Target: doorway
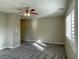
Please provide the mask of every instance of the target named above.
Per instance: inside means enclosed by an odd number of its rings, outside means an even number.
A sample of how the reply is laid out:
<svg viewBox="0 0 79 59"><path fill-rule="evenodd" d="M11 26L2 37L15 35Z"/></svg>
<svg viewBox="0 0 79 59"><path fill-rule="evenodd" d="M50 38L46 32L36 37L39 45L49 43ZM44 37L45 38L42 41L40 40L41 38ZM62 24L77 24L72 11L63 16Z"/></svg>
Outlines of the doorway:
<svg viewBox="0 0 79 59"><path fill-rule="evenodd" d="M20 19L20 27L21 31L20 29L21 37L20 35L21 39L21 43L22 41L26 41L28 39L26 38L30 36L29 33L30 35L31 25L31 20L29 19Z"/></svg>

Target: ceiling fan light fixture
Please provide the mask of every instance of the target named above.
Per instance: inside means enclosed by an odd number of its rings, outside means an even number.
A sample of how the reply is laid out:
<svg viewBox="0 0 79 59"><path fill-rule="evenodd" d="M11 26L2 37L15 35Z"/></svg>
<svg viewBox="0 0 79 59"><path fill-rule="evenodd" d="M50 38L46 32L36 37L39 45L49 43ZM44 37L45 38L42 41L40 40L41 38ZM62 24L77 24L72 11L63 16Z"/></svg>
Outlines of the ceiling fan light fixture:
<svg viewBox="0 0 79 59"><path fill-rule="evenodd" d="M25 16L37 15L38 13L35 12L35 9L31 9L27 7L28 8L22 9L17 9L19 10L24 13L22 14Z"/></svg>
<svg viewBox="0 0 79 59"><path fill-rule="evenodd" d="M24 16L27 16L26 12L25 14L24 12Z"/></svg>
<svg viewBox="0 0 79 59"><path fill-rule="evenodd" d="M30 13L24 13L24 16L31 16Z"/></svg>
<svg viewBox="0 0 79 59"><path fill-rule="evenodd" d="M27 16L31 16L30 13L27 13Z"/></svg>

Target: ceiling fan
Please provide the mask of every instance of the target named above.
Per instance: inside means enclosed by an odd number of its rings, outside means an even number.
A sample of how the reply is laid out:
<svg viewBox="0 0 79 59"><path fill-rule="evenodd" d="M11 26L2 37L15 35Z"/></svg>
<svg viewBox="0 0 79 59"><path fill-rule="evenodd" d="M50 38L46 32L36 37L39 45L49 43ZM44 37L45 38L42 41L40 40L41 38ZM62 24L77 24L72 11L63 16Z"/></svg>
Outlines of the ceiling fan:
<svg viewBox="0 0 79 59"><path fill-rule="evenodd" d="M27 7L23 9L17 9L22 12L19 13L25 13L22 15L26 16L37 15L39 14L35 12L37 11L34 9L32 9L28 7Z"/></svg>

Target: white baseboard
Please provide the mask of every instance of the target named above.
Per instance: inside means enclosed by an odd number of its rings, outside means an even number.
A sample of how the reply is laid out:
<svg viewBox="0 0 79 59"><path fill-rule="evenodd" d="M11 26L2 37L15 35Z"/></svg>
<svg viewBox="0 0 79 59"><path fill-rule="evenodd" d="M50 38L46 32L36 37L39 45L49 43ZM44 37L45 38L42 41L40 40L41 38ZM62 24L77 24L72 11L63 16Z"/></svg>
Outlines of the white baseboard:
<svg viewBox="0 0 79 59"><path fill-rule="evenodd" d="M8 48L8 46L4 47L0 47L0 50L2 50L6 48Z"/></svg>
<svg viewBox="0 0 79 59"><path fill-rule="evenodd" d="M48 43L55 44L59 44L64 45L64 43L58 42L50 42L44 41L44 43ZM23 40L26 41L31 41L35 42L37 40Z"/></svg>
<svg viewBox="0 0 79 59"><path fill-rule="evenodd" d="M19 45L18 45L11 47L12 46L7 47L13 49L21 46Z"/></svg>
<svg viewBox="0 0 79 59"><path fill-rule="evenodd" d="M43 42L46 43L57 44L65 45L63 44L65 43L58 42Z"/></svg>
<svg viewBox="0 0 79 59"><path fill-rule="evenodd" d="M0 49L1 50L8 48L13 49L19 47L21 45L17 45L13 47L10 46L2 47Z"/></svg>

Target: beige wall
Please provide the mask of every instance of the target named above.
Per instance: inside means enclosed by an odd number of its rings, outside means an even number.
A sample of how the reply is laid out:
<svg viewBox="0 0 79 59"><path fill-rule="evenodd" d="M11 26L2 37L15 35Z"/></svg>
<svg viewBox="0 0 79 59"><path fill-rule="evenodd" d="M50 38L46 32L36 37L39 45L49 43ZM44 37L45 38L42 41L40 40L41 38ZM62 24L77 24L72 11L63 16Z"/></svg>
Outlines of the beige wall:
<svg viewBox="0 0 79 59"><path fill-rule="evenodd" d="M65 46L68 57L68 59L77 59L77 43L76 45L77 41L77 36L76 35L78 33L77 32L77 31L74 32L76 32L76 34L75 34L76 38L74 40L74 41L67 38L65 38ZM74 7L75 5L75 0L68 0L71 2L69 2L67 11L66 16L67 17L70 13ZM75 24L76 24L78 24L76 23L77 21L77 17L75 20ZM75 27L75 31L76 30L77 30L77 25L76 25Z"/></svg>
<svg viewBox="0 0 79 59"><path fill-rule="evenodd" d="M7 47L7 35L6 37L7 33L7 14L3 13L0 13L0 49L2 49L6 47Z"/></svg>
<svg viewBox="0 0 79 59"><path fill-rule="evenodd" d="M10 14L0 13L0 49L3 49L8 47L9 48L14 48L18 46L20 46L20 20L18 16L14 14Z"/></svg>
<svg viewBox="0 0 79 59"><path fill-rule="evenodd" d="M64 43L65 35L65 22L64 24L65 21L63 16L58 16L56 17L43 18L35 19L30 20L32 24L30 30L29 34L30 32L30 37L27 37L23 40L33 41L40 40L44 42L49 42L53 43L51 42L55 43L53 42L60 43Z"/></svg>
<svg viewBox="0 0 79 59"><path fill-rule="evenodd" d="M14 48L15 47L20 46L20 17L19 19L18 15L14 14L8 14L8 34L7 32L8 36L8 44L9 48Z"/></svg>

